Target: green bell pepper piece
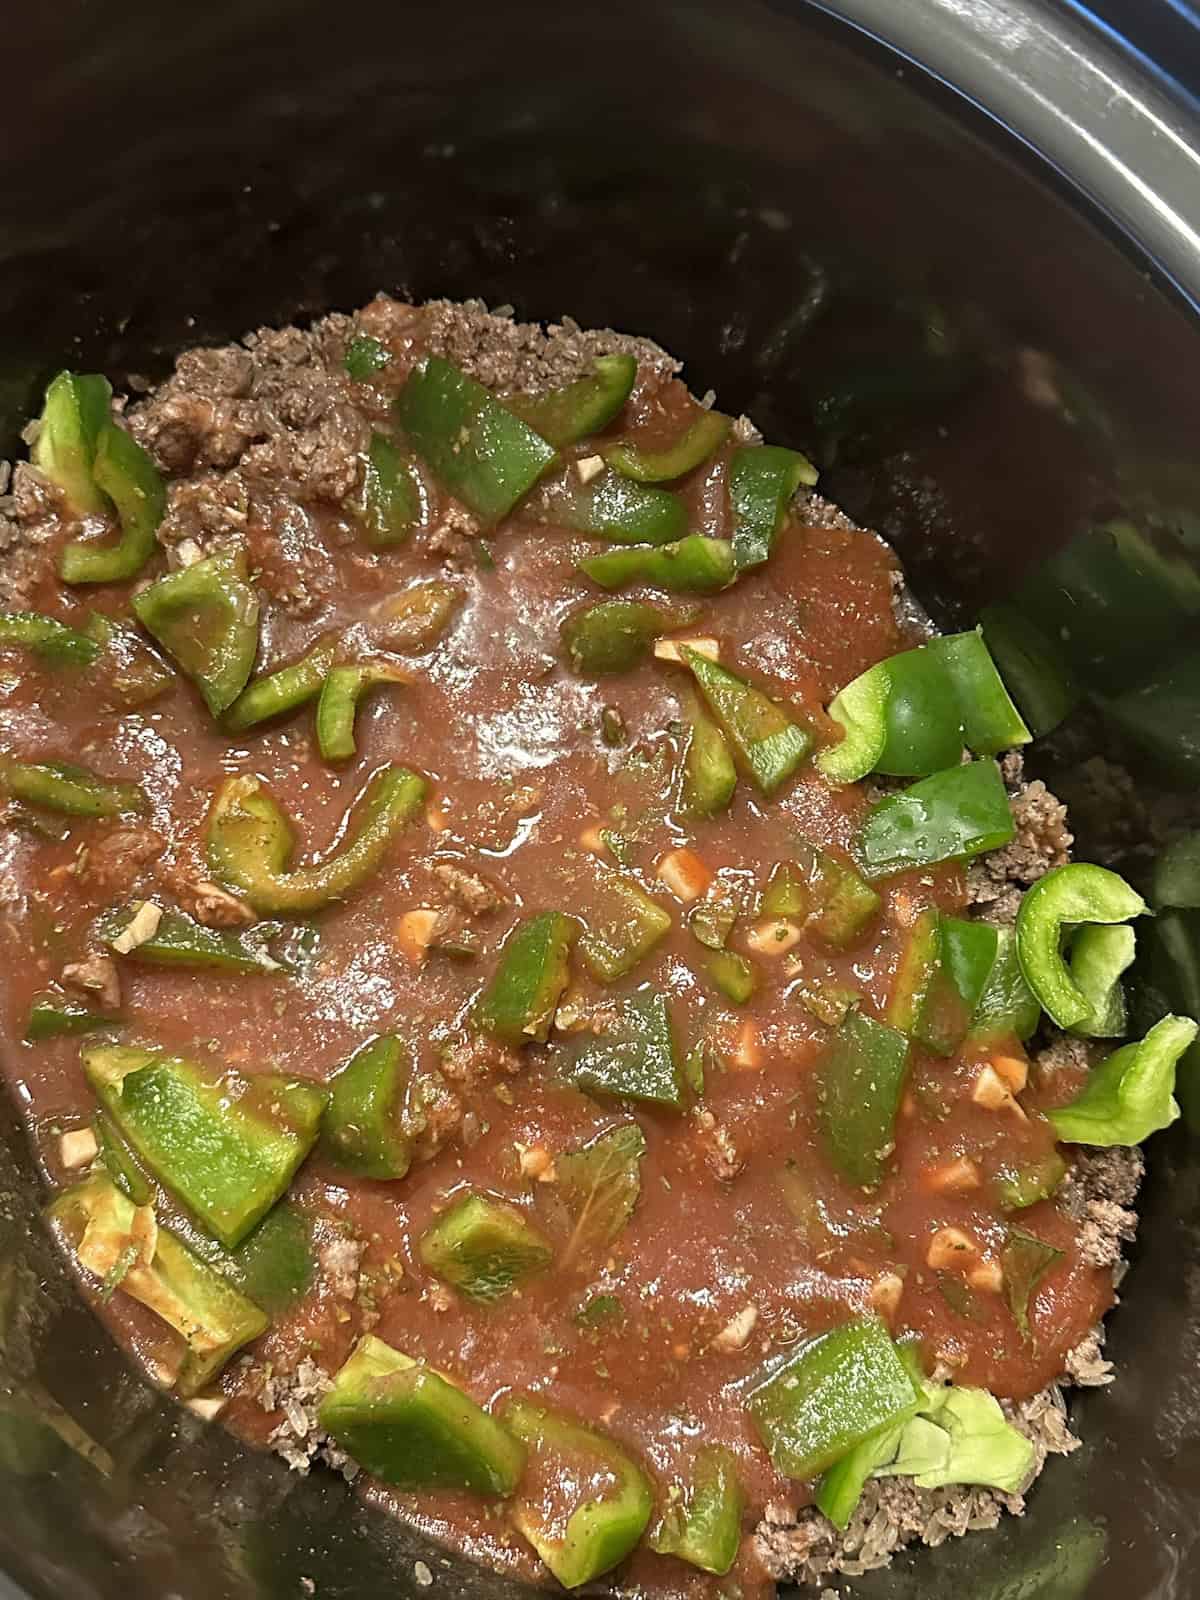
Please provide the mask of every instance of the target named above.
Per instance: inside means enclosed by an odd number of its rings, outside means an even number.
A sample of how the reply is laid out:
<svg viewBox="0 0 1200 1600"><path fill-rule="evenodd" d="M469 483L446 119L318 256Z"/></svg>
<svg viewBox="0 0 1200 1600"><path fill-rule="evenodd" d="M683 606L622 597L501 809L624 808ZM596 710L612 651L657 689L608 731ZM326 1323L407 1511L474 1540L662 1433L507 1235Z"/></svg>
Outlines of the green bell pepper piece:
<svg viewBox="0 0 1200 1600"><path fill-rule="evenodd" d="M246 1079L230 1072L220 1073L162 1050L97 1044L83 1051L84 1072L98 1099L139 1158L225 1248L233 1249L253 1230L283 1193L315 1142L328 1095L315 1085L269 1073Z"/></svg>
<svg viewBox="0 0 1200 1600"><path fill-rule="evenodd" d="M369 1334L361 1338L322 1402L319 1415L320 1426L372 1475L403 1489L452 1488L490 1495L509 1495L517 1488L525 1462L525 1448L516 1438L454 1383Z"/></svg>
<svg viewBox="0 0 1200 1600"><path fill-rule="evenodd" d="M1041 1016L1041 1006L1025 981L1018 959L1014 929L1004 927L996 928L997 940L996 957L976 1006L971 1032L978 1037L992 1037L1010 1034L1020 1041L1025 1042L1035 1031Z"/></svg>
<svg viewBox="0 0 1200 1600"><path fill-rule="evenodd" d="M626 477L641 483L655 483L675 480L706 462L723 444L731 428L731 418L711 410L697 408L693 418L670 445L661 448L643 447L632 437L620 439L609 445L601 452L608 463Z"/></svg>
<svg viewBox="0 0 1200 1600"><path fill-rule="evenodd" d="M712 593L727 587L735 577L731 544L727 541L698 535L689 535L677 542L663 545L633 545L586 558L578 562L579 570L604 589L613 590L636 584L642 584L672 593Z"/></svg>
<svg viewBox="0 0 1200 1600"><path fill-rule="evenodd" d="M146 797L139 785L114 783L100 778L86 768L67 763L29 763L0 758L0 788L12 799L67 815L97 818L107 818L126 814L143 813L149 809Z"/></svg>
<svg viewBox="0 0 1200 1600"><path fill-rule="evenodd" d="M657 1553L676 1557L702 1570L720 1576L731 1570L741 1542L741 1524L746 1502L732 1451L719 1445L699 1449L693 1462L692 1476L682 1500L670 1505L648 1542Z"/></svg>
<svg viewBox="0 0 1200 1600"><path fill-rule="evenodd" d="M555 1252L546 1237L515 1207L481 1194L469 1193L459 1198L424 1231L417 1246L420 1260L437 1277L450 1284L469 1299L486 1305L504 1297L525 1281L550 1267Z"/></svg>
<svg viewBox="0 0 1200 1600"><path fill-rule="evenodd" d="M780 527L793 497L801 485L814 486L818 478L816 469L803 454L781 447L765 445L742 447L734 451L729 465L729 494L734 526L733 539L734 559L738 572L769 560Z"/></svg>
<svg viewBox="0 0 1200 1600"><path fill-rule="evenodd" d="M1088 1017L1094 997L1085 994L1073 980L1060 950L1066 925L1091 923L1120 924L1144 913L1145 901L1116 873L1093 864L1072 863L1047 872L1023 895L1016 922L1016 949L1025 980L1043 1008L1060 1027L1071 1028Z"/></svg>
<svg viewBox="0 0 1200 1600"><path fill-rule="evenodd" d="M357 382L368 381L374 374L387 366L392 360L391 351L378 339L369 335L357 335L348 342L343 363L347 374Z"/></svg>
<svg viewBox="0 0 1200 1600"><path fill-rule="evenodd" d="M358 709L363 698L372 687L390 684L403 684L410 681L410 674L400 667L383 661L375 661L335 667L329 671L320 693L316 715L316 727L319 749L324 760L331 762L348 760L356 753L355 724Z"/></svg>
<svg viewBox="0 0 1200 1600"><path fill-rule="evenodd" d="M166 1228L158 1226L149 1265L141 1261L135 1231L136 1207L106 1176L96 1175L58 1196L49 1207L49 1221L85 1271L123 1291L150 1309L182 1336L188 1349L174 1387L181 1396L191 1396L211 1381L239 1348L266 1331L270 1321L266 1314L199 1258Z"/></svg>
<svg viewBox="0 0 1200 1600"><path fill-rule="evenodd" d="M1000 1256L1006 1302L1023 1337L1030 1338L1029 1303L1046 1272L1063 1256L1063 1251L1015 1227L1010 1226Z"/></svg>
<svg viewBox="0 0 1200 1600"><path fill-rule="evenodd" d="M257 651L259 606L256 593L247 580L245 557L240 551L216 554L162 578L133 597L131 604L136 616L196 684L210 712L218 717L234 703L249 678Z"/></svg>
<svg viewBox="0 0 1200 1600"><path fill-rule="evenodd" d="M113 583L129 580L138 574L157 548L156 533L166 510L166 491L163 479L149 454L124 430L110 421L99 433L92 470L95 484L116 507L121 530L116 542L73 541L64 546L59 561L59 574L66 583Z"/></svg>
<svg viewBox="0 0 1200 1600"><path fill-rule="evenodd" d="M164 910L154 933L127 952L119 952L124 958L153 966L187 968L246 974L267 974L282 971L283 963L273 959L265 947L264 934L272 929L263 923L251 933L241 933L226 929L214 929L199 923L180 911ZM140 902L107 913L99 922L98 933L111 946L138 912Z"/></svg>
<svg viewBox="0 0 1200 1600"><path fill-rule="evenodd" d="M574 672L587 678L622 673L635 667L649 655L655 641L664 635L694 622L698 614L695 608L668 610L646 602L610 600L582 607L572 612L560 626L560 635L568 662Z"/></svg>
<svg viewBox="0 0 1200 1600"><path fill-rule="evenodd" d="M1032 736L1011 698L984 639L982 627L972 631L933 638L926 648L942 662L956 691L967 747L978 756L992 755L1029 743Z"/></svg>
<svg viewBox="0 0 1200 1600"><path fill-rule="evenodd" d="M855 1010L849 1011L819 1057L816 1067L819 1116L825 1145L834 1166L850 1182L866 1189L881 1182L894 1144L895 1123L909 1064L909 1043L904 1034Z"/></svg>
<svg viewBox="0 0 1200 1600"><path fill-rule="evenodd" d="M488 526L505 518L558 458L555 449L490 394L488 390L439 357L430 356L412 372L395 400L396 415L414 449L446 487Z"/></svg>
<svg viewBox="0 0 1200 1600"><path fill-rule="evenodd" d="M484 1032L504 1042L517 1046L532 1040L544 1043L553 1023L555 1011L568 980L570 950L579 930L574 918L558 912L546 912L518 924L504 944L499 964L493 977L476 1002L473 1012L474 1023Z"/></svg>
<svg viewBox="0 0 1200 1600"><path fill-rule="evenodd" d="M368 1043L355 1053L330 1084L330 1099L324 1122L324 1144L331 1160L341 1167L370 1179L391 1180L405 1177L411 1162L411 1141L404 1126L404 1112L412 1071L411 1055L403 1042L393 1034L384 1034Z"/></svg>
<svg viewBox="0 0 1200 1600"><path fill-rule="evenodd" d="M32 612L0 613L0 649L19 646L28 648L50 665L86 667L92 664L100 654L100 645L87 634L41 614Z"/></svg>
<svg viewBox="0 0 1200 1600"><path fill-rule="evenodd" d="M1121 976L1132 964L1136 954L1136 936L1132 928L1122 924L1084 924L1075 933L1069 945L1068 959L1071 982L1089 1002L1088 1013L1068 1030L1078 1036L1094 1038L1121 1038L1127 1033L1127 1010Z"/></svg>
<svg viewBox="0 0 1200 1600"><path fill-rule="evenodd" d="M524 1399L512 1398L503 1405L501 1415L509 1430L528 1447L535 1474L554 1485L553 1501L568 1497L562 1515L550 1516L542 1496L517 1496L512 1520L556 1579L566 1588L575 1589L610 1571L632 1551L649 1523L654 1504L651 1483L638 1463L605 1434Z"/></svg>
<svg viewBox="0 0 1200 1600"><path fill-rule="evenodd" d="M830 782L842 784L856 782L875 769L882 756L887 740L891 679L887 663L879 663L848 683L833 699L828 708L828 716L843 729L843 736L840 741L819 751L815 759L817 767Z"/></svg>
<svg viewBox="0 0 1200 1600"><path fill-rule="evenodd" d="M917 1414L915 1402L911 1409L901 1412L897 1420L871 1434L838 1460L822 1475L815 1498L816 1507L842 1532L846 1530L861 1497L867 1481L877 1470L895 1458L908 1422Z"/></svg>
<svg viewBox="0 0 1200 1600"><path fill-rule="evenodd" d="M855 781L873 770L900 776L924 776L957 763L963 747L962 719L954 686L941 659L928 647L919 647L878 663L845 687L829 705L829 716L845 728L842 742L823 751L817 762L826 776L837 782Z"/></svg>
<svg viewBox="0 0 1200 1600"><path fill-rule="evenodd" d="M747 1409L776 1469L790 1478L810 1481L879 1429L913 1414L920 1397L897 1349L879 1318L867 1317L846 1323L810 1341L751 1395Z"/></svg>
<svg viewBox="0 0 1200 1600"><path fill-rule="evenodd" d="M422 486L403 452L385 435L375 432L370 438L364 470L363 488L359 507L369 546L377 549L388 548L405 542L425 514L425 498Z"/></svg>
<svg viewBox="0 0 1200 1600"><path fill-rule="evenodd" d="M585 927L580 940L580 951L590 972L600 982L611 983L628 973L643 960L670 930L673 924L669 913L641 889L632 878L616 871L600 868L596 880L581 891L582 903L578 913Z"/></svg>
<svg viewBox="0 0 1200 1600"><path fill-rule="evenodd" d="M1116 1050L1092 1070L1083 1091L1069 1104L1046 1114L1061 1139L1075 1143L1104 1146L1139 1144L1157 1130L1167 1127L1180 1115L1173 1093L1176 1064L1197 1037L1197 1023L1189 1019L1168 1015L1152 1027L1144 1038Z"/></svg>
<svg viewBox="0 0 1200 1600"><path fill-rule="evenodd" d="M1005 788L995 761L983 758L932 775L877 803L870 809L859 843L859 859L866 877L873 879L950 860L962 860L1010 843L1016 832Z"/></svg>
<svg viewBox="0 0 1200 1600"><path fill-rule="evenodd" d="M112 1181L118 1189L138 1206L150 1203L156 1196L156 1185L150 1174L112 1120L104 1111L98 1111L93 1124L99 1152L99 1157ZM215 1251L220 1248L207 1240Z"/></svg>
<svg viewBox="0 0 1200 1600"><path fill-rule="evenodd" d="M353 892L378 870L397 835L412 819L424 801L426 781L403 766L388 765L375 772L355 804L353 823L346 826L342 848L320 862L288 870L294 840L286 815L255 776L228 778L218 792L208 823L207 849L209 865L218 878L262 913L292 916L316 910Z"/></svg>
<svg viewBox="0 0 1200 1600"><path fill-rule="evenodd" d="M563 1077L583 1091L677 1108L683 1105L683 1078L667 1000L663 993L645 988L625 997L605 1032L583 1035L568 1053L562 1069Z"/></svg>
<svg viewBox="0 0 1200 1600"><path fill-rule="evenodd" d="M98 375L79 375L63 370L47 386L37 436L31 449L32 464L62 490L72 509L79 515L106 515L111 507L94 480L93 469L98 438L111 423L111 387L105 378Z"/></svg>
<svg viewBox="0 0 1200 1600"><path fill-rule="evenodd" d="M223 715L221 724L230 733L242 732L263 722L298 709L318 696L335 660L341 637L339 633L329 632L322 636L314 647L294 663L256 678L242 692Z"/></svg>
<svg viewBox="0 0 1200 1600"><path fill-rule="evenodd" d="M693 816L714 816L728 808L736 788L737 774L729 747L719 728L698 703L692 703L687 710L688 733L680 784L680 803L686 813Z"/></svg>
<svg viewBox="0 0 1200 1600"><path fill-rule="evenodd" d="M542 438L556 448L565 447L601 430L614 420L627 401L637 376L637 358L626 353L596 357L590 374L560 388L538 396L514 394L505 401L507 407L526 422Z"/></svg>
<svg viewBox="0 0 1200 1600"><path fill-rule="evenodd" d="M1060 1186L1068 1171L1067 1165L1057 1151L1051 1151L1045 1157L1014 1167L1005 1167L996 1177L995 1186L1002 1208L1008 1211L1022 1210L1052 1196Z"/></svg>
<svg viewBox="0 0 1200 1600"><path fill-rule="evenodd" d="M744 1005L751 999L758 986L758 970L750 960L742 954L722 949L713 951L706 956L704 964L709 977L725 997L737 1005Z"/></svg>
<svg viewBox="0 0 1200 1600"><path fill-rule="evenodd" d="M52 1037L89 1034L113 1026L119 1019L72 1000L59 993L45 992L34 997L23 1038L28 1042L39 1042Z"/></svg>
<svg viewBox="0 0 1200 1600"><path fill-rule="evenodd" d="M1008 603L985 608L980 615L984 639L1033 736L1042 737L1061 723L1082 698L1082 690L1060 645L1017 605Z"/></svg>
<svg viewBox="0 0 1200 1600"><path fill-rule="evenodd" d="M150 703L165 693L175 682L175 674L160 661L137 630L96 611L90 611L84 632L103 654L91 677L91 683L97 687L104 701L125 710L138 708Z"/></svg>
<svg viewBox="0 0 1200 1600"><path fill-rule="evenodd" d="M764 895L761 908L764 915L802 920L806 930L834 948L844 949L858 939L880 911L880 897L853 866L846 864L829 853L802 840L797 844L793 860L776 864Z"/></svg>
<svg viewBox="0 0 1200 1600"><path fill-rule="evenodd" d="M692 673L710 710L729 743L735 757L763 793L770 796L799 768L812 747L812 734L791 719L780 706L739 676L686 646L681 646L680 653Z"/></svg>
<svg viewBox="0 0 1200 1600"><path fill-rule="evenodd" d="M311 1221L298 1207L285 1200L275 1206L234 1251L226 1252L213 1244L203 1258L232 1283L246 1297L273 1317L280 1315L298 1302L311 1286L317 1267L313 1246Z"/></svg>
<svg viewBox="0 0 1200 1600"><path fill-rule="evenodd" d="M939 911L935 908L926 908L908 931L895 977L888 999L885 1015L889 1026L910 1037L914 1033L924 998L930 987L939 959L938 942Z"/></svg>
<svg viewBox="0 0 1200 1600"><path fill-rule="evenodd" d="M950 1056L966 1036L997 958L999 943L997 930L988 924L951 918L931 907L922 913L910 931L887 1008L888 1023L938 1055Z"/></svg>
<svg viewBox="0 0 1200 1600"><path fill-rule="evenodd" d="M538 520L597 535L615 543L665 545L680 540L687 531L688 515L684 502L675 493L634 482L607 468L585 484L571 468L564 476L545 485L531 502L530 511Z"/></svg>

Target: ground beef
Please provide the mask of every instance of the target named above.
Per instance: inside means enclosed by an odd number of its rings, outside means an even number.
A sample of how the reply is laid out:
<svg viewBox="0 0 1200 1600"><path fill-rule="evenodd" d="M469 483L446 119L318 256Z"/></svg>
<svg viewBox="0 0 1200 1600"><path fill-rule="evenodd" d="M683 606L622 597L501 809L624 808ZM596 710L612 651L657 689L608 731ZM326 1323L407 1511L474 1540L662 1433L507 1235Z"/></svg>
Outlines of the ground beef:
<svg viewBox="0 0 1200 1600"><path fill-rule="evenodd" d="M1139 1149L1118 1148L1091 1150L1082 1148L1077 1151L1075 1164L1060 1193L1062 1207L1082 1226L1081 1249L1084 1260L1096 1267L1116 1267L1121 1261L1123 1244L1134 1239L1137 1227L1137 1213L1132 1207L1145 1167Z"/></svg>
<svg viewBox="0 0 1200 1600"><path fill-rule="evenodd" d="M506 904L506 896L490 881L455 864L442 862L434 864L433 873L461 907L473 916L485 916Z"/></svg>
<svg viewBox="0 0 1200 1600"><path fill-rule="evenodd" d="M1017 834L1012 843L973 862L967 874L968 896L978 915L993 923L1013 924L1023 890L1053 868L1067 863L1073 838L1067 827L1067 810L1039 779L1027 783L1021 778L1020 756L1005 757L1005 776L1015 788L1010 800Z"/></svg>
<svg viewBox="0 0 1200 1600"><path fill-rule="evenodd" d="M76 870L80 887L99 902L109 903L130 894L145 869L162 855L166 848L166 841L156 830L144 825L119 826L87 849L80 857Z"/></svg>

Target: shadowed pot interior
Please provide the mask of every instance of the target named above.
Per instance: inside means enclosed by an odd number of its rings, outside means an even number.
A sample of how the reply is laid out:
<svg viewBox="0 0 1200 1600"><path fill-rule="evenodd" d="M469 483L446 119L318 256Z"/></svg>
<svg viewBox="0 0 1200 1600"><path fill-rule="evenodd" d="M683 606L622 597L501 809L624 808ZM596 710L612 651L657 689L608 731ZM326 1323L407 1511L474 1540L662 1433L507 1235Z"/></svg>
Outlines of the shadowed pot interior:
<svg viewBox="0 0 1200 1600"><path fill-rule="evenodd" d="M924 3L833 6L935 68L949 87L822 9L738 0L611 0L606 7L231 0L183 10L65 0L7 18L0 258L0 424L9 452L48 375L62 366L159 377L179 349L365 302L376 290L514 304L520 316L644 331L686 360L689 383L820 462L823 491L893 542L938 621L966 624L990 604L1035 627L1069 714L1039 747L1040 768L1072 808L1080 852L1144 876L1156 825L1200 776L1196 596L1187 564L1200 549L1200 338L1187 299L1200 288L1200 245L1176 203L1190 172L1184 115L1058 7ZM180 1413L135 1376L72 1291L40 1232L37 1182L10 1109L0 1161L0 1394L21 1393L39 1412L0 1440L0 1593L61 1597L266 1596L370 1597L420 1591L413 1561L428 1562L440 1594L496 1594L511 1584L461 1566L356 1502L331 1475L302 1480ZM1185 1597L1200 1588L1200 1215L1194 1138L1183 1124L1152 1143L1141 1237L1109 1338L1121 1381L1071 1402L1084 1448L1050 1464L1021 1523L898 1560L893 1570L838 1587L876 1597L971 1595L976 1600ZM1114 800L1097 756L1130 774Z"/></svg>

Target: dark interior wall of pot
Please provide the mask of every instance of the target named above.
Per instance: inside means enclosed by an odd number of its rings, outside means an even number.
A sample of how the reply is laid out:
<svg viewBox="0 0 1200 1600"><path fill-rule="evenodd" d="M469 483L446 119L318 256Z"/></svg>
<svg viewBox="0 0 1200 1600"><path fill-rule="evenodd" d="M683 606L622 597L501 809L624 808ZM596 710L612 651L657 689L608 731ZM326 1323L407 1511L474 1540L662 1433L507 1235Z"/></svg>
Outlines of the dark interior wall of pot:
<svg viewBox="0 0 1200 1600"><path fill-rule="evenodd" d="M841 40L805 6L734 0L614 0L602 7L389 4L238 0L184 9L67 0L9 16L0 169L6 213L0 243L0 444L11 449L47 375L61 365L104 369L117 381L162 373L178 348L364 301L378 290L509 302L520 314L648 331L687 360L691 382L819 459L828 491L898 544L920 594L941 618L970 618L1097 524L1130 513L1179 580L1148 583L1134 636L1141 674L1195 652L1195 612L1183 573L1200 526L1194 421L1200 414L1200 334L1139 263L1040 179L1017 145L871 51ZM20 1450L0 1449L0 1566L39 1596L294 1596L311 1576L323 1600L406 1590L416 1554L466 1594L501 1585L445 1568L411 1536L356 1510L333 1481L302 1483L172 1413L132 1377L61 1283L28 1222L33 1208L18 1139L0 1185L0 1422L6 1387L37 1403L13 1425ZM1049 1472L1024 1525L916 1560L860 1587L871 1596L1182 1596L1195 1592L1200 1463L1198 1186L1184 1135L1156 1145L1144 1239L1110 1346L1123 1380L1077 1406L1087 1447ZM1068 780L1097 752L1124 757L1123 736L1085 704L1050 752ZM1127 674L1130 627L1117 624L1084 665L1112 697ZM1143 813L1101 846L1136 860L1147 824ZM1145 769L1150 794L1191 774ZM85 1452L79 1428L112 1459Z"/></svg>

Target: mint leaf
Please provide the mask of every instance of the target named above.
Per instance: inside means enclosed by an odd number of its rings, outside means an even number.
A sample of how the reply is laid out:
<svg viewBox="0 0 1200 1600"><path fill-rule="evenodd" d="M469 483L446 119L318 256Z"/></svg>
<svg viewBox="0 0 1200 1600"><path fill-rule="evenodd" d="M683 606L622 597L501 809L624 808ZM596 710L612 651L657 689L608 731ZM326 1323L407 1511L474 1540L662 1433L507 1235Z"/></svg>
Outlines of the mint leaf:
<svg viewBox="0 0 1200 1600"><path fill-rule="evenodd" d="M630 1218L641 1190L640 1163L647 1150L641 1127L631 1121L603 1134L581 1150L557 1158L558 1193L573 1220L573 1229L559 1262L565 1268L607 1247L616 1239Z"/></svg>

